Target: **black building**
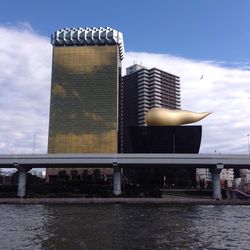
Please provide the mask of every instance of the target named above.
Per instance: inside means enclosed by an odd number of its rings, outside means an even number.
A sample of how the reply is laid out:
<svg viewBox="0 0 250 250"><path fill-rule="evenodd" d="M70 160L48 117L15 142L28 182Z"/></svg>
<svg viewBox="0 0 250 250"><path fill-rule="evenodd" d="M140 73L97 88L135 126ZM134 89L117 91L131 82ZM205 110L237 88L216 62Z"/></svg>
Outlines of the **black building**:
<svg viewBox="0 0 250 250"><path fill-rule="evenodd" d="M130 130L131 146L133 153L164 153L173 154L171 153L180 154L198 154L200 149L202 132L202 126L198 125L194 125L192 126L139 126L131 127Z"/></svg>
<svg viewBox="0 0 250 250"><path fill-rule="evenodd" d="M142 66L136 64L126 68L126 75L122 77L120 89L119 130L119 152L124 153L132 153L130 135L130 128L133 126L145 126L145 115L150 108L157 107L162 107L172 109L180 109L180 88L179 77L155 68L147 69Z"/></svg>

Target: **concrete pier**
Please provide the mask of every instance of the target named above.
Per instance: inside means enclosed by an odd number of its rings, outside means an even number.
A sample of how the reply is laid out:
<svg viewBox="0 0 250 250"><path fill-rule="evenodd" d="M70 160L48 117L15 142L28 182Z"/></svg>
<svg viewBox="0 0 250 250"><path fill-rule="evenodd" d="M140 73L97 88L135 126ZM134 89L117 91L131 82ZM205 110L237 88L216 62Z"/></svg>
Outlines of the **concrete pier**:
<svg viewBox="0 0 250 250"><path fill-rule="evenodd" d="M18 180L18 189L17 196L21 198L25 197L26 193L26 182L27 172L31 170L31 168L18 166L17 168L19 173Z"/></svg>
<svg viewBox="0 0 250 250"><path fill-rule="evenodd" d="M118 196L119 195L121 194L121 167L117 166L119 165L115 163L113 165L114 172L113 173L113 193Z"/></svg>
<svg viewBox="0 0 250 250"><path fill-rule="evenodd" d="M218 164L214 167L210 168L210 171L212 176L213 192L213 198L217 200L221 200L222 199L221 190L220 178L220 174L224 166L222 165L224 164Z"/></svg>

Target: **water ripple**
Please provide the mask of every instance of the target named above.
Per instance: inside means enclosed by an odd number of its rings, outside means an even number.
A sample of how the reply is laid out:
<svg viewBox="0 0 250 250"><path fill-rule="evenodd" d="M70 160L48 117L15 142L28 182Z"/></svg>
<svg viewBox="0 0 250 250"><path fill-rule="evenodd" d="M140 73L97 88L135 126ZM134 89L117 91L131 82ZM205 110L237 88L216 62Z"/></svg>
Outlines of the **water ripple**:
<svg viewBox="0 0 250 250"><path fill-rule="evenodd" d="M249 249L250 242L249 227L250 223L249 210L249 206L180 206L148 205L92 205L73 205L0 205L0 237L1 249L43 249L47 250L80 249L119 249L206 249Z"/></svg>

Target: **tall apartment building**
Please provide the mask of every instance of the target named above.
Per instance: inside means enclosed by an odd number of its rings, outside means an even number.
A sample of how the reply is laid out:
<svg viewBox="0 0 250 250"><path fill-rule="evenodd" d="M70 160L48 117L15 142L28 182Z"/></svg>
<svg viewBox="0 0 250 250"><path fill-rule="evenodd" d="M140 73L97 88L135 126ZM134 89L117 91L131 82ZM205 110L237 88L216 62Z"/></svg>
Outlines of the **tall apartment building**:
<svg viewBox="0 0 250 250"><path fill-rule="evenodd" d="M126 75L122 77L122 80L120 90L120 112L119 121L120 119L119 150L122 153L130 153L130 139L129 130L131 126L145 126L145 115L150 108L157 107L162 107L172 109L180 109L180 88L179 77L156 68L148 69L140 65L135 64L126 69Z"/></svg>
<svg viewBox="0 0 250 250"><path fill-rule="evenodd" d="M118 153L118 94L121 77L121 61L124 55L123 34L109 27L101 28L69 28L61 29L52 34L51 41L53 48L52 71L50 112L48 149L48 153ZM55 175L59 169L47 169L47 176Z"/></svg>

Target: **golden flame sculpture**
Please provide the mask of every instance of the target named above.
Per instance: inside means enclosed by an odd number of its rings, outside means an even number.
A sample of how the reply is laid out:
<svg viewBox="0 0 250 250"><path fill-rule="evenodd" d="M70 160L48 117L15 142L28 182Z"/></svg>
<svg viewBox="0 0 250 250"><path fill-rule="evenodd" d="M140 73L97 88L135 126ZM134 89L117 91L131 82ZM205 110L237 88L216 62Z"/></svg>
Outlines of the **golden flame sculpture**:
<svg viewBox="0 0 250 250"><path fill-rule="evenodd" d="M210 114L212 113L207 112L202 112L200 113L183 110L172 110L164 108L151 108L147 113L145 119L147 125L150 126L178 126L183 124L187 124L196 122L204 118Z"/></svg>

